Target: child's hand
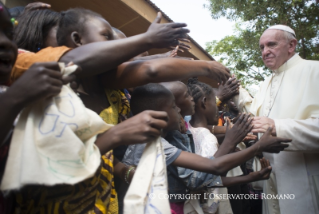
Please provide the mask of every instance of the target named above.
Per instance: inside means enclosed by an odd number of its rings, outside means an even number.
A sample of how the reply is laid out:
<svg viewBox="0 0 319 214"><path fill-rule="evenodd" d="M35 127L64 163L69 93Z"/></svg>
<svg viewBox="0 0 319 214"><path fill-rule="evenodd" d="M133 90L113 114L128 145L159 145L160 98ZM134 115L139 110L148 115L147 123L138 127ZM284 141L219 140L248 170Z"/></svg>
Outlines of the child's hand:
<svg viewBox="0 0 319 214"><path fill-rule="evenodd" d="M163 15L159 12L156 18L150 26L146 32L149 42L153 48L168 48L172 46L177 47L175 46L179 45L179 41L178 40L187 38L187 33L191 32L189 30L184 28L184 27L188 26L184 23L170 23L160 24L161 19Z"/></svg>
<svg viewBox="0 0 319 214"><path fill-rule="evenodd" d="M238 79L237 81L235 77L228 79L227 82L223 82L222 80L221 84L219 84L218 90L216 94L217 97L223 102L229 99L238 94L239 94L239 87L240 85Z"/></svg>
<svg viewBox="0 0 319 214"><path fill-rule="evenodd" d="M230 70L226 67L220 63L216 61L208 61L206 62L209 63L210 70L209 68L207 77L211 78L220 83L222 82L226 82L230 77Z"/></svg>
<svg viewBox="0 0 319 214"><path fill-rule="evenodd" d="M35 63L12 85L11 89L13 89L16 91L17 97L22 103L27 104L34 102L34 101L43 99L54 96L59 94L61 90L63 84L62 75L60 71L60 68L57 62L48 62L44 63Z"/></svg>
<svg viewBox="0 0 319 214"><path fill-rule="evenodd" d="M257 136L253 134L249 133L247 135L243 140L243 142L248 142L254 140L254 142L257 138Z"/></svg>
<svg viewBox="0 0 319 214"><path fill-rule="evenodd" d="M76 75L80 73L82 70L83 69L79 66L78 65L76 69L73 73L62 77L63 84L67 84L70 83L70 87L75 91L78 89L79 85L78 80ZM75 63L71 62L67 64L66 67L73 66L74 64Z"/></svg>
<svg viewBox="0 0 319 214"><path fill-rule="evenodd" d="M269 161L267 159L263 158L261 160L260 158L261 167L262 167L260 171L254 172L249 173L250 176L252 176L254 181L261 180L265 180L269 179L270 174L272 170L272 166L271 168Z"/></svg>
<svg viewBox="0 0 319 214"><path fill-rule="evenodd" d="M222 142L224 143L228 143L234 147L243 140L253 127L251 124L252 120L249 114L242 114L233 126L232 128L230 127L231 125L229 118L226 119L227 125L225 140Z"/></svg>
<svg viewBox="0 0 319 214"><path fill-rule="evenodd" d="M293 141L291 139L275 137L271 135L273 127L271 126L270 126L267 131L266 131L258 142L256 142L256 145L260 146L260 148L258 152L265 152L274 153L278 153L281 151L282 151L290 145L281 142L289 142Z"/></svg>
<svg viewBox="0 0 319 214"><path fill-rule="evenodd" d="M180 42L179 41L179 45L175 47L173 46L169 47L174 50L173 51L174 53L175 51L177 55L178 52L184 52L189 50L190 48L191 50L191 46L187 44L186 43L190 43L190 40L188 39L179 39L180 41L187 42L185 43Z"/></svg>
<svg viewBox="0 0 319 214"><path fill-rule="evenodd" d="M166 112L160 111L155 111L147 110L149 111L144 111L129 119L115 126L108 131L112 131L112 136L115 140L117 145L123 145L138 144L151 142L161 136L161 130L167 127L168 116Z"/></svg>

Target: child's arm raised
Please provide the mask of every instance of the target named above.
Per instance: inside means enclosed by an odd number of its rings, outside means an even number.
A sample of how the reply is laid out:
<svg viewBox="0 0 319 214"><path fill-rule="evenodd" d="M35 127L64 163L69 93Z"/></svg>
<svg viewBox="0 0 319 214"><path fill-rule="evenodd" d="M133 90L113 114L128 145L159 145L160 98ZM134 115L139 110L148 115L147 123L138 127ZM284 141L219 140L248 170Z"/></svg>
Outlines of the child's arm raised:
<svg viewBox="0 0 319 214"><path fill-rule="evenodd" d="M267 151L273 151L273 153L278 153L290 145L286 144L282 144L281 142L290 142L291 139L280 138L271 136L272 127L271 126L268 130L259 141L250 147L244 150L234 153L229 154L213 159L205 158L201 156L191 153L182 151L179 157L172 163L176 166L187 168L203 172L211 173L215 175L221 175L225 173L229 170L245 162L253 157L260 152Z"/></svg>
<svg viewBox="0 0 319 214"><path fill-rule="evenodd" d="M1 117L0 126L0 145L4 141L8 133L12 127L15 119L22 109L27 105L35 101L43 99L54 96L60 93L63 84L62 75L59 67L57 62L49 62L47 63L37 63L32 65L25 74L24 74L4 93L0 95L1 104L0 107L0 119Z"/></svg>
<svg viewBox="0 0 319 214"><path fill-rule="evenodd" d="M184 28L187 25L183 23L172 23L160 24L161 18L161 13L158 13L158 15L152 24L151 24L146 33L141 34L123 39L110 41L90 43L74 49L68 52L60 58L60 62L71 62L82 67L82 72L78 74L79 77L90 76L108 71L114 69L122 63L128 61L132 58L152 48L166 48L178 44L178 40L186 38L189 30Z"/></svg>
<svg viewBox="0 0 319 214"><path fill-rule="evenodd" d="M179 59L173 58L164 58L158 59L144 61L140 61L126 62L119 66L116 70L106 73L101 77L103 84L109 88L117 89L134 87L145 84L150 83L156 83L163 82L180 80L189 78L195 76L206 76L215 80L218 82L225 81L230 77L229 70L224 66L218 62L214 61L188 60Z"/></svg>

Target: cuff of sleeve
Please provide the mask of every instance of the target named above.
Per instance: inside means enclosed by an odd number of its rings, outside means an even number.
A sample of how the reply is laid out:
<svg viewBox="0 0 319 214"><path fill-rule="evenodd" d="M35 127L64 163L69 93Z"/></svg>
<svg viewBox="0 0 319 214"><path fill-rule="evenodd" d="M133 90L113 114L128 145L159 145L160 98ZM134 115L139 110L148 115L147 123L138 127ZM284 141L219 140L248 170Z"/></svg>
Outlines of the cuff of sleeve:
<svg viewBox="0 0 319 214"><path fill-rule="evenodd" d="M214 177L207 186L209 188L219 186L223 186L222 179L221 181L221 176L217 176L215 175Z"/></svg>
<svg viewBox="0 0 319 214"><path fill-rule="evenodd" d="M280 127L281 127L280 120L276 119L274 119L275 126L276 132L276 136L279 137L280 135L280 130L281 132Z"/></svg>
<svg viewBox="0 0 319 214"><path fill-rule="evenodd" d="M207 182L208 184L206 185L208 188L216 186L223 186L222 179L221 181L221 176L217 175L213 175L213 178ZM208 158L212 160L216 158L213 157Z"/></svg>
<svg viewBox="0 0 319 214"><path fill-rule="evenodd" d="M181 154L182 150L181 149L177 149L176 153L170 158L166 160L166 166L168 166L177 159L180 154Z"/></svg>

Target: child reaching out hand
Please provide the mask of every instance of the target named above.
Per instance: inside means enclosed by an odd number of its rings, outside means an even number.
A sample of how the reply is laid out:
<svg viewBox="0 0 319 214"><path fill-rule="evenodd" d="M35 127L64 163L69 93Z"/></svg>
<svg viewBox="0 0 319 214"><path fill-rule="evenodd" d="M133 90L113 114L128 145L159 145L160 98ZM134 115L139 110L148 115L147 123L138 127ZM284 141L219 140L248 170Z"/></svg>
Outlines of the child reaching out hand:
<svg viewBox="0 0 319 214"><path fill-rule="evenodd" d="M174 167L175 171L168 169L169 194L183 193L186 194L188 189L199 189L204 187L230 185L258 180L267 179L272 167L267 167L261 170L259 174L254 174L237 178L225 178L221 181L219 175L225 174L229 170L254 156L257 151L280 144L281 141L286 142L290 139L273 138L268 135L263 139L250 148L243 151L232 154L225 155L218 158L213 157L205 158L192 153L187 144L179 147L172 145L172 142L167 140L166 135L173 131L179 131L180 127L179 124L180 120L179 113L187 113L193 106L187 106L181 111L179 107L175 105L175 99L177 103L189 102L192 105L192 98L188 98L189 96L187 88L183 83L177 82L185 90L176 90L186 98L181 99L172 97L171 92L164 87L158 84L150 84L136 88L132 94L131 107L133 114L137 114L142 111L147 110L166 111L169 119L167 127L163 129L161 141L162 140L164 151L166 158L166 165ZM130 145L124 157L123 162L129 165L137 165L139 161L144 148L146 144ZM173 205L178 209L173 211L182 210L184 199L178 198ZM246 124L245 125L237 124L234 125L245 129L248 118L247 116L242 116L238 123ZM183 137L181 141L185 143L187 139ZM281 145L281 151L287 145ZM184 177L180 177L180 173L184 173ZM231 145L225 144L228 148Z"/></svg>
<svg viewBox="0 0 319 214"><path fill-rule="evenodd" d="M223 151L219 149L219 145L216 137L210 132L209 125L218 125L218 111L216 103L215 94L213 88L206 84L198 81L197 79L188 79L188 85L190 92L194 99L195 103L195 114L193 114L191 120L188 124L189 129L193 135L194 139L195 149L196 154L206 157L213 156L218 157L218 155L224 155ZM216 206L218 201L218 207L217 213L221 214L222 213L233 213L230 201L229 199L222 199L215 201L211 198L211 202L203 204L202 207L205 213L216 213ZM212 188L207 191L214 193L219 194L227 194L228 192L227 188ZM226 135L226 141L222 143L226 144L229 137L231 130L227 127L228 132ZM239 142L246 132L243 132L242 136L238 135L238 140L234 138L235 142ZM209 207L208 204L212 204ZM223 147L224 145L220 146Z"/></svg>

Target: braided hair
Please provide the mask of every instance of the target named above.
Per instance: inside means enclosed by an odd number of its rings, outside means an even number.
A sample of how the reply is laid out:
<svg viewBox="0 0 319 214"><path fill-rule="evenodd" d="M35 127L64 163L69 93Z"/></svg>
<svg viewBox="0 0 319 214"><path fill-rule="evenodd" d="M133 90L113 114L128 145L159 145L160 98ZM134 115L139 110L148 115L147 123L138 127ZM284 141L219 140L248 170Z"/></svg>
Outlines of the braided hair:
<svg viewBox="0 0 319 214"><path fill-rule="evenodd" d="M198 78L190 78L187 85L189 89L190 93L193 98L195 103L197 103L197 102L201 97L210 95L213 91L212 87L202 82L198 81Z"/></svg>

